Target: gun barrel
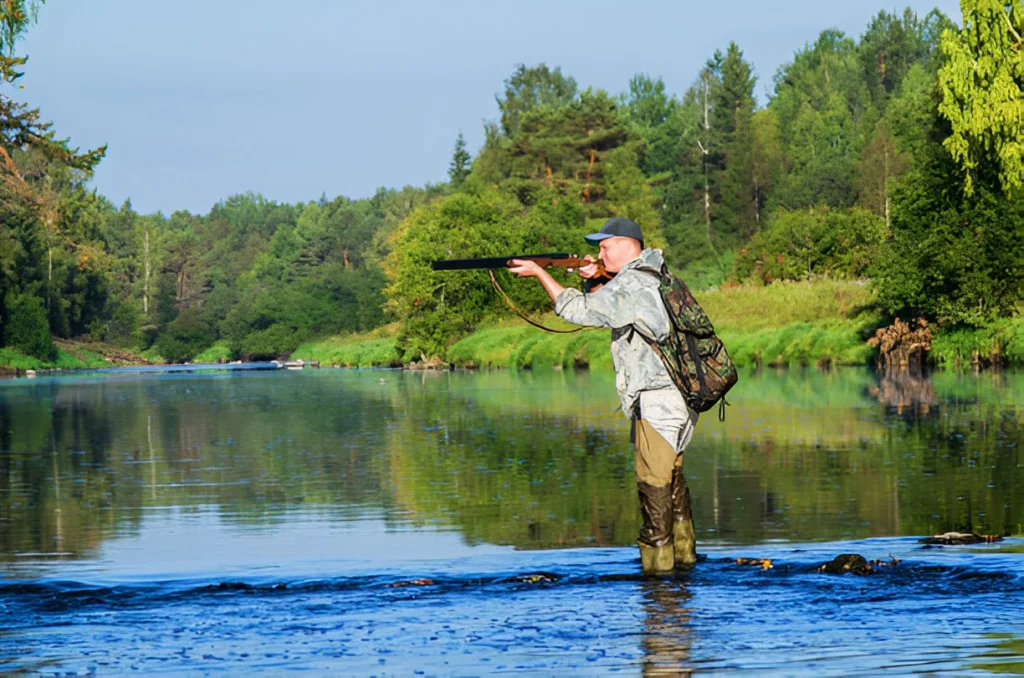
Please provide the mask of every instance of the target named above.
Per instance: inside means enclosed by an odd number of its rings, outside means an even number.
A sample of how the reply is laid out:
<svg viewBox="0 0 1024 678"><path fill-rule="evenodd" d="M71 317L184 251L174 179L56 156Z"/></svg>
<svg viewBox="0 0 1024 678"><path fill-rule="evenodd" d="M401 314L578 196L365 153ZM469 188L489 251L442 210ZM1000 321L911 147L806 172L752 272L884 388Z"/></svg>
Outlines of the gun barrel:
<svg viewBox="0 0 1024 678"><path fill-rule="evenodd" d="M510 259L569 259L572 255L565 253L548 253L542 254L515 255L499 257L457 259L432 261L432 270L458 270L481 269L506 268Z"/></svg>

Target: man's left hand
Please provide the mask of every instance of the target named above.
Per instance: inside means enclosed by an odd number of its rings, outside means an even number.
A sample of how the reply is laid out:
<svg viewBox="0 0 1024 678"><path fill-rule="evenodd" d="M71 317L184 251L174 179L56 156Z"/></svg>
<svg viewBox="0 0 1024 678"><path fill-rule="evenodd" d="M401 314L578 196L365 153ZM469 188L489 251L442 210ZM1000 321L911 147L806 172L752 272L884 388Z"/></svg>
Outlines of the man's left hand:
<svg viewBox="0 0 1024 678"><path fill-rule="evenodd" d="M509 263L509 272L521 277L537 277L544 270L534 260L513 259Z"/></svg>

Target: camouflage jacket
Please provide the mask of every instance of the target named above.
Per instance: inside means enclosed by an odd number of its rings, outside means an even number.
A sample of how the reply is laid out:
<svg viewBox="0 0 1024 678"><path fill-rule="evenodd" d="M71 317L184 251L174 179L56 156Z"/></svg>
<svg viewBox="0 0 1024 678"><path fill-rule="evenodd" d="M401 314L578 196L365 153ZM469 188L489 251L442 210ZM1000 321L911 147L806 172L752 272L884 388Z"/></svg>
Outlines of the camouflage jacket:
<svg viewBox="0 0 1024 678"><path fill-rule="evenodd" d="M657 249L646 249L635 259L626 264L612 280L593 293L585 294L576 289L567 288L558 295L555 301L555 311L561 318L578 325L612 328L611 352L616 374L616 384L623 412L631 417L641 392L675 387L664 365L642 337L630 334L631 326L658 342L665 340L669 331L669 319L659 292L659 278L642 270L646 269L659 274L663 262L662 251ZM680 396L677 401L686 409Z"/></svg>

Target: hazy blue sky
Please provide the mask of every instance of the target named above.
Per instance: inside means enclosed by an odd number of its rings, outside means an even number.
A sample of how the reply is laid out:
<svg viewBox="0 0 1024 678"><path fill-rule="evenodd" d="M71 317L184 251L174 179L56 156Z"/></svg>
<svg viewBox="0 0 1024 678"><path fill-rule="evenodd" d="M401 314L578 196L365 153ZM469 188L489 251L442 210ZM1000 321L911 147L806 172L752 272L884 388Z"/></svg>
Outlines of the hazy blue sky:
<svg viewBox="0 0 1024 678"><path fill-rule="evenodd" d="M96 173L95 186L117 204L129 196L138 211L208 210L219 199L252 189L274 200L292 202L326 195L367 196L379 186L420 185L445 179L453 143L460 128L474 153L482 142L482 121L498 117L494 98L517 63L558 65L580 83L620 93L637 71L663 77L671 92L682 93L714 50L735 39L760 76L756 92L763 103L776 69L824 29L832 26L858 37L879 9L898 10L871 0L824 2L818 0L706 2L681 1L523 0L513 3L453 0L386 2L230 0L50 0L19 50L30 55L23 96L56 123L57 132L83 148L109 143L108 154ZM958 3L942 0L936 6L959 23ZM913 1L908 4L923 15L937 4Z"/></svg>

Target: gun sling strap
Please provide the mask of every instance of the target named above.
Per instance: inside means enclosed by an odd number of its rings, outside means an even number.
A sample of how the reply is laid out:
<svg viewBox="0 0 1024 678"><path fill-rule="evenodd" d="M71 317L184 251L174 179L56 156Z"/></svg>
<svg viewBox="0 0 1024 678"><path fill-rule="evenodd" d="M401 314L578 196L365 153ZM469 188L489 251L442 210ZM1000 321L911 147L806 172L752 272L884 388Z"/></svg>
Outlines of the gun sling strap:
<svg viewBox="0 0 1024 678"><path fill-rule="evenodd" d="M511 299L500 286L496 278L492 269L488 269L488 273L493 286L513 311L517 315L531 325L537 328L550 333L554 333L565 334L578 332L587 328L579 327L568 330L562 330L549 328L532 320L519 310Z"/></svg>

